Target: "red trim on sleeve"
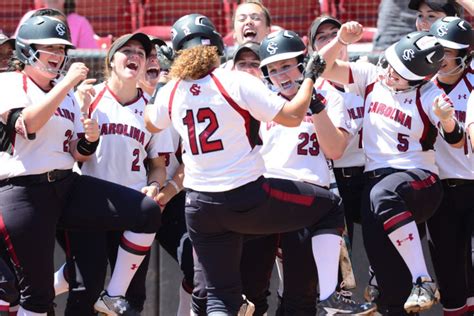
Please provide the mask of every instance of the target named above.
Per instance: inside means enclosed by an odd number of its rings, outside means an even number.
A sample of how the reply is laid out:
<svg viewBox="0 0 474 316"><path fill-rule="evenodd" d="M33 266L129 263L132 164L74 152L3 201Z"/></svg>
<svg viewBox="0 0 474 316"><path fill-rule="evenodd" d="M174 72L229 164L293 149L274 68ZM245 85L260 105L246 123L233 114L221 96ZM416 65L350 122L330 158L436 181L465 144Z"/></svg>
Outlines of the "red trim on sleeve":
<svg viewBox="0 0 474 316"><path fill-rule="evenodd" d="M392 217L386 221L384 223L384 230L386 231L390 229L390 228L407 219L411 217L413 217L412 216L411 212L407 211L406 211Z"/></svg>
<svg viewBox="0 0 474 316"><path fill-rule="evenodd" d="M97 108L98 104L107 90L106 84L97 96L93 101L90 106L88 112L88 117L90 118L94 110Z"/></svg>
<svg viewBox="0 0 474 316"><path fill-rule="evenodd" d="M172 107L175 94L176 91L178 86L181 81L181 79L179 79L175 84L171 92L168 105L168 113L171 120Z"/></svg>
<svg viewBox="0 0 474 316"><path fill-rule="evenodd" d="M426 140L430 127L430 123L429 119L422 106L421 101L421 96L420 87L418 87L416 91L416 105L424 126L423 129L422 137L420 139L420 143L421 143Z"/></svg>
<svg viewBox="0 0 474 316"><path fill-rule="evenodd" d="M246 135L250 145L253 148L255 145L252 140L252 138L250 130L250 126L251 116L249 112L241 108L232 98L225 89L222 84L217 78L214 74L211 73L210 76L216 85L218 89L224 98L234 110L238 112L238 113L244 120Z"/></svg>

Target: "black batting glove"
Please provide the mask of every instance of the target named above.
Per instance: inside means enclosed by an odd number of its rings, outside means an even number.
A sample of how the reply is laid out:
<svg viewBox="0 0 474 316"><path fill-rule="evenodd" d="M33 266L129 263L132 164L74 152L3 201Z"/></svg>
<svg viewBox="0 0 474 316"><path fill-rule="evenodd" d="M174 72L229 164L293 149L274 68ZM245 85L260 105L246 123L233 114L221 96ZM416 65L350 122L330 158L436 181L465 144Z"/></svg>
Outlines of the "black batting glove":
<svg viewBox="0 0 474 316"><path fill-rule="evenodd" d="M164 45L161 45L157 50L157 56L158 62L162 71L169 71L170 68L175 57L175 54L172 48L168 46Z"/></svg>
<svg viewBox="0 0 474 316"><path fill-rule="evenodd" d="M317 93L316 89L314 87L313 90L311 100L309 107L311 114L318 114L325 109L325 100L323 96Z"/></svg>
<svg viewBox="0 0 474 316"><path fill-rule="evenodd" d="M306 62L304 72L304 78L308 78L314 81L312 82L315 82L318 77L324 72L326 64L323 58L317 52L313 52L309 57Z"/></svg>

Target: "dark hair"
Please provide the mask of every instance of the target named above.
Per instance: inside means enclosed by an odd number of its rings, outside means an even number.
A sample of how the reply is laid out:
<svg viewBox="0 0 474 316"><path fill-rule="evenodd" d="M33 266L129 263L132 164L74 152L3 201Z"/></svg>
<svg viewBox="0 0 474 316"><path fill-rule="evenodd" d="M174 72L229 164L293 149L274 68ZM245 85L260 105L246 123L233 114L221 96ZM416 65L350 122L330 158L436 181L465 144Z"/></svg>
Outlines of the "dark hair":
<svg viewBox="0 0 474 316"><path fill-rule="evenodd" d="M75 12L76 8L75 0L65 0L64 7L64 13L66 16L70 14L71 13Z"/></svg>
<svg viewBox="0 0 474 316"><path fill-rule="evenodd" d="M56 17L59 16L63 17L66 22L67 18L65 14L59 10L51 8L43 8L35 11L31 16L31 17L42 16Z"/></svg>
<svg viewBox="0 0 474 316"><path fill-rule="evenodd" d="M245 4L254 4L258 6L262 9L263 12L265 17L265 21L268 27L272 26L271 25L271 15L268 9L264 6L260 0L244 0L239 4L233 14L232 19L232 23L234 26L235 20L235 15L239 6Z"/></svg>

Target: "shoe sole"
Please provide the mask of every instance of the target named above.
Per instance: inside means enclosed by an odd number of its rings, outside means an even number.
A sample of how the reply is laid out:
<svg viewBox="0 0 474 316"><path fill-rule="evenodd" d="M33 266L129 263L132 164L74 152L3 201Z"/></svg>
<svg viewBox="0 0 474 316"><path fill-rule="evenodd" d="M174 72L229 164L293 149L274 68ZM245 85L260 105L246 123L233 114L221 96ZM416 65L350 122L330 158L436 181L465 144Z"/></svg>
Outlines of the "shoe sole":
<svg viewBox="0 0 474 316"><path fill-rule="evenodd" d="M97 311L99 316L120 316L114 312L109 310L105 304L104 305L103 301L97 301L94 305L94 309Z"/></svg>
<svg viewBox="0 0 474 316"><path fill-rule="evenodd" d="M374 306L374 307L370 309L363 312L357 313L356 314L350 313L344 313L339 310L335 309L331 309L329 310L325 309L325 311L328 313L325 315L373 315L377 310L377 306Z"/></svg>
<svg viewBox="0 0 474 316"><path fill-rule="evenodd" d="M410 305L405 304L404 307L405 311L408 313L418 313L432 308L433 306L434 305L438 303L440 299L440 295L439 290L436 290L435 294L434 295L434 300L426 303L422 305L418 305L418 304L410 306Z"/></svg>

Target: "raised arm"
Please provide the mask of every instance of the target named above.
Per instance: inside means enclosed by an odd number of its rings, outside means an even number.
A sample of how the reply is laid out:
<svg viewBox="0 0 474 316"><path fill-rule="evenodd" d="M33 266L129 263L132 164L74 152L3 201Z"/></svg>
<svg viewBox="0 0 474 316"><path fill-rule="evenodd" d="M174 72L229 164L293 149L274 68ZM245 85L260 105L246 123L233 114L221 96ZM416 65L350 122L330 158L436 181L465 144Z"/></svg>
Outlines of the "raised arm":
<svg viewBox="0 0 474 316"><path fill-rule="evenodd" d="M348 62L337 59L339 52L343 47L356 42L360 40L363 33L363 26L357 22L351 21L343 24L339 30L337 36L332 41L322 48L319 52L326 62L326 68L322 75L326 79L337 82L341 84L349 84L349 79L350 67Z"/></svg>

